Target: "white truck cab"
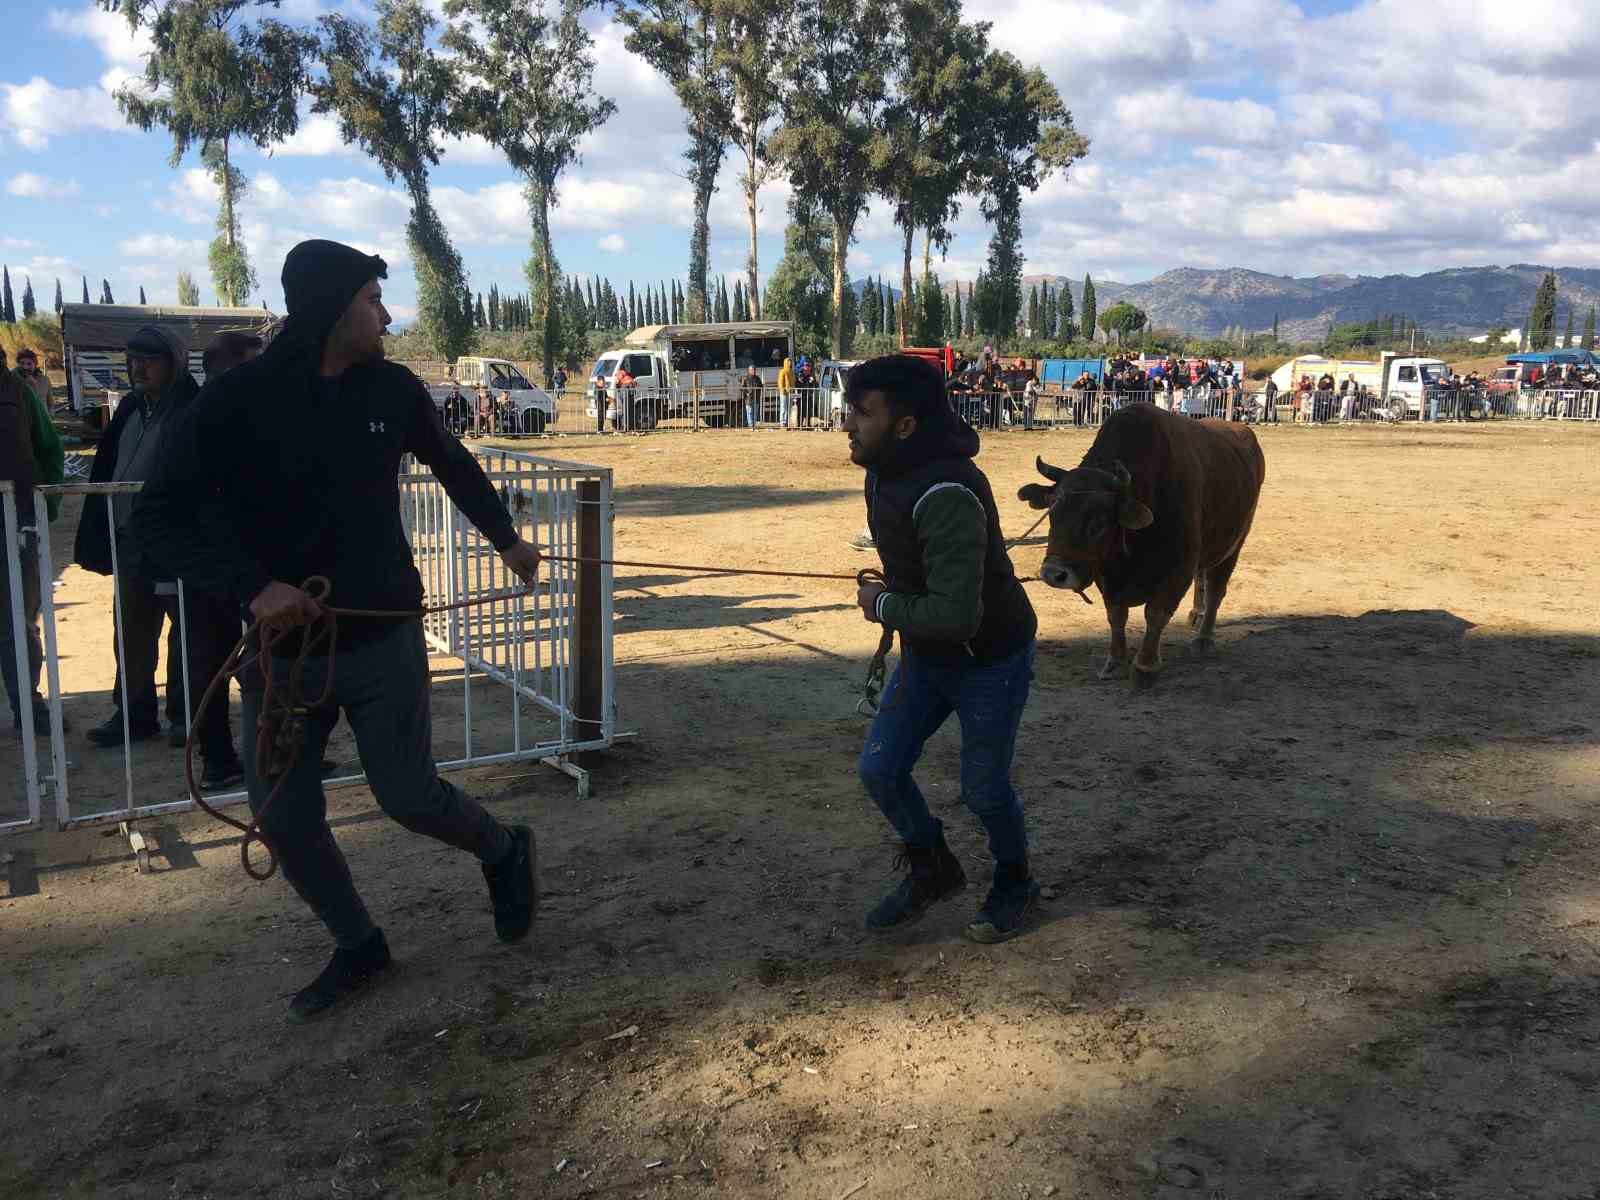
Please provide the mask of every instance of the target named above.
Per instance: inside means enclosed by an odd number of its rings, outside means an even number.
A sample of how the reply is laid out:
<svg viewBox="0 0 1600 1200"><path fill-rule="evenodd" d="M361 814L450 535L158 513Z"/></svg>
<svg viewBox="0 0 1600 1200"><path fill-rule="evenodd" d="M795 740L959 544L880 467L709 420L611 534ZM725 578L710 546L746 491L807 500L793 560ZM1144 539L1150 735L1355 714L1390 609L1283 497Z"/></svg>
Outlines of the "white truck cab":
<svg viewBox="0 0 1600 1200"><path fill-rule="evenodd" d="M502 394L509 394L517 412L518 430L524 433L541 433L559 417L557 400L543 389L534 386L512 362L503 359L465 356L458 359L452 368L449 382L430 385L429 389L436 405L442 408L453 386L459 386L470 400L481 387L493 393L497 402Z"/></svg>
<svg viewBox="0 0 1600 1200"><path fill-rule="evenodd" d="M1380 402L1390 419L1401 420L1425 415L1427 405L1449 374L1449 366L1438 358L1402 356L1386 353L1380 357Z"/></svg>

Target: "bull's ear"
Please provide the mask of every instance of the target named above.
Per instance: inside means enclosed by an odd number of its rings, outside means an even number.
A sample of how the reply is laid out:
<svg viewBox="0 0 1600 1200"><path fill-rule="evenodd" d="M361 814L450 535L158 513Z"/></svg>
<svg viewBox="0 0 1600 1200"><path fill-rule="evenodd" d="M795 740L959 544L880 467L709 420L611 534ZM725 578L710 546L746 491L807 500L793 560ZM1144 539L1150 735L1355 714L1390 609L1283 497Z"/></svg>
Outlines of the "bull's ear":
<svg viewBox="0 0 1600 1200"><path fill-rule="evenodd" d="M1146 505L1135 499L1129 498L1120 502L1118 509L1118 520L1123 529L1138 530L1150 526L1153 522L1153 513Z"/></svg>
<svg viewBox="0 0 1600 1200"><path fill-rule="evenodd" d="M1018 498L1025 501L1034 509L1039 510L1048 508L1052 501L1054 489L1040 484L1028 484L1019 489Z"/></svg>

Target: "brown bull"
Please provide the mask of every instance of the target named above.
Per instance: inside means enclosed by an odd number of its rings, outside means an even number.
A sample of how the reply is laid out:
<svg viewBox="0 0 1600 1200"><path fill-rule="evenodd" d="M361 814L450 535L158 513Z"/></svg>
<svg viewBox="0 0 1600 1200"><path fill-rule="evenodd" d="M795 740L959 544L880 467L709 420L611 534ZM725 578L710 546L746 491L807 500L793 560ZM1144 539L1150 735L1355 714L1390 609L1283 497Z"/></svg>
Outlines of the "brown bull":
<svg viewBox="0 0 1600 1200"><path fill-rule="evenodd" d="M1110 415L1078 467L1069 471L1037 461L1038 471L1052 483L1022 486L1018 496L1036 509L1050 508L1048 550L1039 574L1048 585L1082 593L1093 583L1102 594L1111 631L1110 652L1099 677L1107 680L1126 668L1128 657L1125 625L1130 607L1145 605L1146 632L1130 672L1135 687L1150 686L1161 664L1160 649L1163 632L1193 583L1195 592L1189 620L1198 650L1213 646L1216 617L1254 516L1266 469L1257 439L1246 426L1217 420L1193 420L1138 402Z"/></svg>

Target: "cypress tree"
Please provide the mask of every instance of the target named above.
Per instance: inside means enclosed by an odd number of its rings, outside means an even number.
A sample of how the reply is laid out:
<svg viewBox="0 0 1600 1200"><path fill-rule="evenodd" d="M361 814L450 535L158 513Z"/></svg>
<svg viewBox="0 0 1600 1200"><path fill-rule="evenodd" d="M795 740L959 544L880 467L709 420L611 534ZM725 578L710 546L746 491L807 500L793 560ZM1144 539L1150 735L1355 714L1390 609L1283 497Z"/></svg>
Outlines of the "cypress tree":
<svg viewBox="0 0 1600 1200"><path fill-rule="evenodd" d="M139 302L141 306L147 305L147 302L144 288L141 285L139 289Z"/></svg>
<svg viewBox="0 0 1600 1200"><path fill-rule="evenodd" d="M1086 339L1092 341L1095 335L1095 327L1098 314L1094 287L1090 276L1086 274L1083 287L1082 304L1082 315L1080 326Z"/></svg>
<svg viewBox="0 0 1600 1200"><path fill-rule="evenodd" d="M1592 351L1595 347L1596 335L1596 306L1591 304L1584 324L1581 343L1583 349Z"/></svg>
<svg viewBox="0 0 1600 1200"><path fill-rule="evenodd" d="M58 276L55 280L54 312L59 316L64 307L61 282Z"/></svg>
<svg viewBox="0 0 1600 1200"><path fill-rule="evenodd" d="M1272 327L1272 340L1275 345L1280 341L1279 324L1279 316L1275 312Z"/></svg>
<svg viewBox="0 0 1600 1200"><path fill-rule="evenodd" d="M25 283L22 295L22 315L25 320L32 317L36 314L36 306L34 294L31 285L31 277L25 275Z"/></svg>
<svg viewBox="0 0 1600 1200"><path fill-rule="evenodd" d="M1575 335L1575 311L1573 307L1569 305L1568 319L1566 325L1565 333L1563 343L1563 348L1569 349L1573 347Z"/></svg>
<svg viewBox="0 0 1600 1200"><path fill-rule="evenodd" d="M951 318L947 327L952 331L952 337L962 336L965 328L960 286L958 282L954 290L952 301Z"/></svg>
<svg viewBox="0 0 1600 1200"><path fill-rule="evenodd" d="M0 271L3 275L3 283L0 283L0 319L7 323L12 323L16 322L16 316L8 266L4 266Z"/></svg>
<svg viewBox="0 0 1600 1200"><path fill-rule="evenodd" d="M115 303L113 295L108 280L102 278L102 289L101 304L111 305Z"/></svg>
<svg viewBox="0 0 1600 1200"><path fill-rule="evenodd" d="M82 287L82 303L87 304L91 303L86 277L81 277Z"/></svg>
<svg viewBox="0 0 1600 1200"><path fill-rule="evenodd" d="M1069 283L1064 282L1058 290L1057 312L1057 334L1061 340L1070 341L1077 337L1074 304Z"/></svg>
<svg viewBox="0 0 1600 1200"><path fill-rule="evenodd" d="M1037 286L1030 286L1027 310L1028 331L1031 337L1038 337L1042 326L1040 300Z"/></svg>
<svg viewBox="0 0 1600 1200"><path fill-rule="evenodd" d="M1546 272L1536 292L1529 325L1529 345L1534 351L1549 350L1554 339L1556 317L1557 281L1554 272Z"/></svg>

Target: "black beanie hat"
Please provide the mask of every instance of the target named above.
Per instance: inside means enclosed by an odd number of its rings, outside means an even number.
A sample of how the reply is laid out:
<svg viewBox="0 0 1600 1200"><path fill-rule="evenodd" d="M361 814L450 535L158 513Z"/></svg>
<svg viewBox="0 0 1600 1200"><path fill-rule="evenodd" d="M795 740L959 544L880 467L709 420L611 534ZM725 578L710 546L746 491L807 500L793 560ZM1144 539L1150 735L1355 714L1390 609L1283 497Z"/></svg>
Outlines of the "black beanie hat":
<svg viewBox="0 0 1600 1200"><path fill-rule="evenodd" d="M285 260L281 276L288 317L314 325L332 326L349 306L357 292L374 278L386 278L386 262L378 255L367 255L352 247L328 240L314 239L301 242L291 249Z"/></svg>

